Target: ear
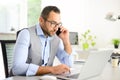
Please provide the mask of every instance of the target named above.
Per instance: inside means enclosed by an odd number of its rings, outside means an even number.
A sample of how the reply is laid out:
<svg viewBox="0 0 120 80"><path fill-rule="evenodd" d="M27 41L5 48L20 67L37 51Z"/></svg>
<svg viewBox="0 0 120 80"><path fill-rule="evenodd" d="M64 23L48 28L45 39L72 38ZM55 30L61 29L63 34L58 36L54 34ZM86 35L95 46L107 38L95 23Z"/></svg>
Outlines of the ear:
<svg viewBox="0 0 120 80"><path fill-rule="evenodd" d="M44 22L44 19L41 17L39 17L39 22L42 23Z"/></svg>

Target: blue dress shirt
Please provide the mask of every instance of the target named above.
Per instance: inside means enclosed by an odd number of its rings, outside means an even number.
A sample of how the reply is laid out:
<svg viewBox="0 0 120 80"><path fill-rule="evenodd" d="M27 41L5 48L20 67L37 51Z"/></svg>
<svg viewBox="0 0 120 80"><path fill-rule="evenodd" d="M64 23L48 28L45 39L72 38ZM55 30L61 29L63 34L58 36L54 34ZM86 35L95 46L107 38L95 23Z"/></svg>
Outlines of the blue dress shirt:
<svg viewBox="0 0 120 80"><path fill-rule="evenodd" d="M15 45L14 54L13 66L12 70L14 75L27 75L25 76L35 75L39 67L39 65L37 65L30 63L31 64L26 63L27 58L29 53L28 54L28 50L30 43L30 35L28 30L26 29L25 29L20 32ZM39 24L36 25L37 32L37 36L38 34L41 40L42 46L42 59L44 60L44 64L41 66L45 66L45 65L47 62L49 58L50 43L49 45L49 43L52 38L53 37L48 37L46 38ZM58 59L59 59L61 63L65 64L71 67L72 65L72 55L70 55L64 51L64 47L62 41L62 39L59 45L58 45L59 47L56 55Z"/></svg>

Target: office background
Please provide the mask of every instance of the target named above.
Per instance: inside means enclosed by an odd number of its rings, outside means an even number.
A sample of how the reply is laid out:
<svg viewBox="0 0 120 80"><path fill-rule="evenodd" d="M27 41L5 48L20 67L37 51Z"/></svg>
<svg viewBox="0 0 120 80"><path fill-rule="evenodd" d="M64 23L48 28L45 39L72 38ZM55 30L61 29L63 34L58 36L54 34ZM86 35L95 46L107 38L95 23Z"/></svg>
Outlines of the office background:
<svg viewBox="0 0 120 80"><path fill-rule="evenodd" d="M88 29L90 29L92 33L96 35L96 46L97 48L108 47L113 47L111 43L111 39L114 38L120 38L120 19L115 21L111 21L106 19L106 15L110 13L113 14L113 17L117 18L118 15L120 15L120 0L98 0L100 1L92 0L63 0L36 0L36 2L41 2L39 3L35 3L34 6L30 9L27 8L31 5L29 5L27 3L33 0L15 0L7 1L9 0L5 0L0 2L0 32L11 32L12 28L16 29L14 30L16 31L22 28L30 26L36 23L38 19L40 13L43 7L47 5L54 5L58 6L61 10L61 17L63 25L69 29L71 31L80 33L79 34L79 40L81 36L81 33L85 32ZM32 15L27 14L30 12L27 10L31 10L35 8L34 7L36 5L40 7L35 7L36 8L37 8L35 12L37 11L37 16L33 15L36 19L35 18L33 23L32 21L30 25L29 19ZM30 4L32 5L34 4Z"/></svg>
<svg viewBox="0 0 120 80"><path fill-rule="evenodd" d="M78 32L78 36L80 40L81 36L81 34L85 32L86 30L90 29L92 33L96 35L96 43L95 48L112 48L114 47L111 41L114 38L120 38L120 19L118 20L117 18L120 14L120 0L34 0L32 1L37 1L41 3L36 4L36 3L33 5L39 5L39 7L37 7L37 11L38 13L34 22L30 23L29 20L30 16L28 14L30 9L28 9L28 6L31 6L27 3L33 0L4 0L0 0L0 33L12 33L12 34L16 33L16 31L22 28L27 27L31 25L36 23L38 19L40 12L44 6L49 5L55 5L59 7L61 11L61 17L63 25L68 28L71 32ZM107 14L111 14L115 20L110 20L106 19ZM81 46L79 45L73 45L73 48L76 49L81 49ZM79 40L79 44L81 44L80 42ZM37 6L32 6L35 7ZM1 59L0 61L2 62ZM34 9L33 7L32 9ZM0 56L1 58L1 54Z"/></svg>

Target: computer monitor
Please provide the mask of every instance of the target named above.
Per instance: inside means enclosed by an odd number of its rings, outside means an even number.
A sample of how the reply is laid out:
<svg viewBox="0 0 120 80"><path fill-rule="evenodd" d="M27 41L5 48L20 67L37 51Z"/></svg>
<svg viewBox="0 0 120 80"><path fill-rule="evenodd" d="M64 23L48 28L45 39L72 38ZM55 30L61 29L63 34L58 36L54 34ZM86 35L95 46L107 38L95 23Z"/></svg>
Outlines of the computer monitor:
<svg viewBox="0 0 120 80"><path fill-rule="evenodd" d="M70 32L69 35L71 45L78 45L78 32Z"/></svg>
<svg viewBox="0 0 120 80"><path fill-rule="evenodd" d="M2 51L3 55L2 53L3 57L3 59L5 72L5 77L9 77L9 73L12 65L13 53L14 46L16 41L14 40L0 40Z"/></svg>

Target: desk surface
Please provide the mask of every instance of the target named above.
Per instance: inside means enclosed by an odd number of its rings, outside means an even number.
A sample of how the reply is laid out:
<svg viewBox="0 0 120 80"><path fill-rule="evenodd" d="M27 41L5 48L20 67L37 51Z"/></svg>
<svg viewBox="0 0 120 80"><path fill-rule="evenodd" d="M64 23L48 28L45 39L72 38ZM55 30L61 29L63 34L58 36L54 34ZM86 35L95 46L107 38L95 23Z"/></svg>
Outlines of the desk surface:
<svg viewBox="0 0 120 80"><path fill-rule="evenodd" d="M105 67L101 75L90 79L88 80L120 80L120 67L113 68L109 62ZM4 79L6 80L40 80L39 77L40 76L26 77L19 76L16 76L8 78Z"/></svg>

